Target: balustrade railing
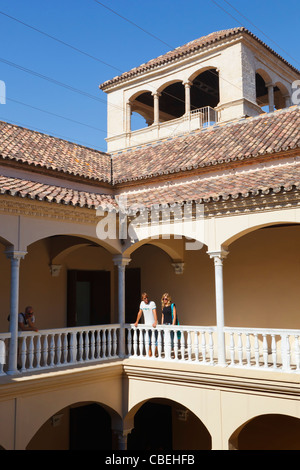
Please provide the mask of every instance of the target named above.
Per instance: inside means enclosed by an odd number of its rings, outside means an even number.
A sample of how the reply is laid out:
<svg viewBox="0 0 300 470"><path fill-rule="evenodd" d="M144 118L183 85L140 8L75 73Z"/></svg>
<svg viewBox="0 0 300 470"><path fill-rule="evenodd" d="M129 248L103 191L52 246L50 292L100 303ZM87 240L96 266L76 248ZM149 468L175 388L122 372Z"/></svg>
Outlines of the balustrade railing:
<svg viewBox="0 0 300 470"><path fill-rule="evenodd" d="M20 332L18 348L18 368L20 372L26 372L45 369L54 369L59 367L98 362L119 358L120 325L115 324L45 330L37 332ZM173 326L159 325L155 328L142 325L125 324L125 356L134 358L192 363L212 366L218 364L217 327L185 326ZM300 372L300 330L290 330L224 327L226 363L228 367L259 369L286 372ZM0 337L0 375L6 375L10 338L10 333L2 333Z"/></svg>
<svg viewBox="0 0 300 470"><path fill-rule="evenodd" d="M300 334L300 330L241 328L233 328L225 327L226 349L226 355L229 360L229 366L243 368L254 368L286 372L300 372L300 346L299 342Z"/></svg>
<svg viewBox="0 0 300 470"><path fill-rule="evenodd" d="M173 326L159 325L155 328L148 327L140 324L137 328L133 325L126 325L127 335L127 354L129 357L150 358L161 360L172 360L182 362L192 362L213 365L215 362L215 355L213 334L216 329L215 327L183 326Z"/></svg>
<svg viewBox="0 0 300 470"><path fill-rule="evenodd" d="M42 330L38 332L20 332L18 343L18 369L23 372L48 368L54 368L77 364L104 360L118 357L118 337L119 325L100 325L94 326L68 328L49 330ZM0 334L0 340L5 344L6 356L8 356L10 334ZM5 372L5 367L2 363L1 368L2 376Z"/></svg>

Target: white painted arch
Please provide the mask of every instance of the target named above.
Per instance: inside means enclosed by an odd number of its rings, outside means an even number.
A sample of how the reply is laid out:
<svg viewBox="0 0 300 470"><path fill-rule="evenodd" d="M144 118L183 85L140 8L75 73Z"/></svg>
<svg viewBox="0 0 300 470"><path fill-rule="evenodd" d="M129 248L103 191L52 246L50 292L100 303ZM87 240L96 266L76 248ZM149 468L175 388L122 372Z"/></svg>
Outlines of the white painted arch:
<svg viewBox="0 0 300 470"><path fill-rule="evenodd" d="M274 225L287 224L300 224L300 208L289 208L291 209L286 209L239 215L217 218L207 222L207 229L206 231L208 239L208 251L219 251L223 248L226 249L235 241L245 235L260 228Z"/></svg>

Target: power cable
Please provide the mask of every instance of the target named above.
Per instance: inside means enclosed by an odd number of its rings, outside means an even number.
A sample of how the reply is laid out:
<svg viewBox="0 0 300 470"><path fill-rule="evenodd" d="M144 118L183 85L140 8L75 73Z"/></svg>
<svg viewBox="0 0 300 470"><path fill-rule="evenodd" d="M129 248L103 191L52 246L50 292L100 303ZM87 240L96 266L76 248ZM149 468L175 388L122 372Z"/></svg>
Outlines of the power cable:
<svg viewBox="0 0 300 470"><path fill-rule="evenodd" d="M113 13L132 25L136 27L145 33L159 41L169 47L173 48L173 47L150 32L146 30L127 18L123 16L111 8L101 2L97 0L92 0L94 1L100 5Z"/></svg>
<svg viewBox="0 0 300 470"><path fill-rule="evenodd" d="M0 11L1 14L45 36L82 54L117 70L122 73L122 71L116 67L92 55L85 52L78 48L47 33L3 12ZM38 77L47 80L56 85L58 85L77 93L106 104L106 101L96 97L82 90L77 89L71 86L36 72L4 59L0 58L2 62ZM174 46L170 45L151 33L109 7L97 0L93 0L97 3L137 28L166 45L174 49ZM25 104L27 103L17 102L20 104L31 107L42 112L54 115L63 119L69 120L75 123L89 127L99 131L106 132L101 129L96 128L87 124L82 123L48 111ZM178 97L174 96L163 90L163 93L180 101L185 102ZM237 21L239 21L231 15L213 0L211 1ZM230 83L230 82L219 75L210 69L209 72ZM111 105L118 109L123 109L122 107L115 105ZM223 0L231 6L230 3L225 0ZM230 84L238 88L240 88L234 84ZM236 11L241 14L237 9ZM16 102L16 100L10 100Z"/></svg>
<svg viewBox="0 0 300 470"><path fill-rule="evenodd" d="M106 5L101 2L97 0L92 0L94 1L100 5L107 9L113 13L131 24L144 32L149 35L155 37L155 40L156 39L164 44L166 44L165 42L158 37L153 35L148 31L136 24L136 23L121 15L117 12L111 8L106 6ZM221 79L225 81L236 88L240 90L243 90L240 87L221 77L221 75L214 72L210 69L208 69L208 73L209 72ZM175 47L172 45L167 44L169 48L170 46L174 51ZM261 105L265 104L258 98L257 97L257 101L261 103ZM179 97L178 100L183 101ZM238 20L236 19L232 16L237 22ZM227 13L225 9L224 11ZM192 107L196 108L195 106ZM164 93L167 94L167 92ZM213 1L215 0L210 0Z"/></svg>
<svg viewBox="0 0 300 470"><path fill-rule="evenodd" d="M228 1L226 0L222 0L226 3L242 17L253 26L262 34L269 40L274 43L277 47L290 57L293 60L298 63L300 63L299 61L292 56L290 54L271 38L266 34L248 18L244 15ZM211 0L214 4L220 8L226 13L233 18L240 24L243 25L238 20L231 15L228 11L224 9L213 0Z"/></svg>
<svg viewBox="0 0 300 470"><path fill-rule="evenodd" d="M93 126L67 117L65 116L60 115L34 106L11 98L6 98L7 100L30 108L59 118L69 121L73 123L81 125L92 129L101 132L106 133L106 131L102 129Z"/></svg>
<svg viewBox="0 0 300 470"><path fill-rule="evenodd" d="M58 39L58 38L43 31L10 15L0 10L0 14L9 18L14 21L19 23L26 27L31 29L59 43L76 51L77 52L103 64L114 69L119 72L123 72L120 69L84 51L62 40Z"/></svg>

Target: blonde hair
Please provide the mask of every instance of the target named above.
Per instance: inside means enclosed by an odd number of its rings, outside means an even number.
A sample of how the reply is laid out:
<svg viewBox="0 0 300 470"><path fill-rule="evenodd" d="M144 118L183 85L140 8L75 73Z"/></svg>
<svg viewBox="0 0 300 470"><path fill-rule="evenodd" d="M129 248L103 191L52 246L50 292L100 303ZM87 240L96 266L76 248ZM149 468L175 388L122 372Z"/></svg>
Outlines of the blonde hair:
<svg viewBox="0 0 300 470"><path fill-rule="evenodd" d="M168 299L167 306L170 306L171 304L171 297L169 293L164 293L162 296L161 300L162 308L163 309L165 305L164 302L164 298L167 298Z"/></svg>

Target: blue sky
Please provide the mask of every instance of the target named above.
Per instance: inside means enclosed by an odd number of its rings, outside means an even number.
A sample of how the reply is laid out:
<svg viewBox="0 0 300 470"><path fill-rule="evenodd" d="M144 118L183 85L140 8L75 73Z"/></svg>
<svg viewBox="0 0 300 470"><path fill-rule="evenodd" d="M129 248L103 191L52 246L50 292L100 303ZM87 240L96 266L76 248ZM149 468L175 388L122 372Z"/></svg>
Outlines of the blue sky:
<svg viewBox="0 0 300 470"><path fill-rule="evenodd" d="M295 67L300 69L299 39L299 0L188 0L102 0L26 0L0 0L0 35L1 39L0 66L0 79L6 83L6 104L0 104L0 120L9 122L101 150L106 152L106 94L99 89L99 84L172 49L211 32L243 25L265 42Z"/></svg>

